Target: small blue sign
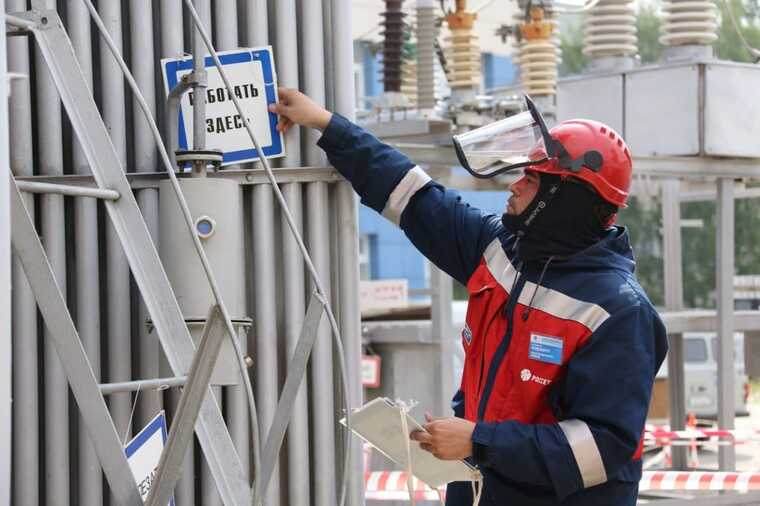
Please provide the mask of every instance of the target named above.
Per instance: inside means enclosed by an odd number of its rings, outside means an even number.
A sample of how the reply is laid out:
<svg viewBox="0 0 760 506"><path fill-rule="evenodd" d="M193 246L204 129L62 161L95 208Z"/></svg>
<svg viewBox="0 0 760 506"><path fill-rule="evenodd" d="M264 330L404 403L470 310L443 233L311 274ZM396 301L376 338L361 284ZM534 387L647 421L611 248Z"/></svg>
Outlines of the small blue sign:
<svg viewBox="0 0 760 506"><path fill-rule="evenodd" d="M529 358L535 360L558 365L562 365L563 346L565 342L560 338L535 334L531 334L529 349Z"/></svg>
<svg viewBox="0 0 760 506"><path fill-rule="evenodd" d="M206 146L210 149L220 149L223 153L223 165L259 160L258 156L246 128L246 122L250 124L266 157L271 158L285 155L284 138L276 129L278 115L268 112L268 105L277 103L277 82L271 47L241 49L218 53L220 61L232 88L232 93L228 90L210 55L204 59L208 80L206 91ZM191 149L193 123L192 111L195 98L192 90L182 96L178 121L178 137L179 149ZM161 60L167 96L185 74L192 72L193 64L192 57ZM244 118L239 114L232 97L234 93L244 112Z"/></svg>
<svg viewBox="0 0 760 506"><path fill-rule="evenodd" d="M125 446L124 451L136 482L141 498L146 499L155 478L160 457L167 440L167 429L165 413L163 410ZM169 501L169 506L175 506L173 496Z"/></svg>

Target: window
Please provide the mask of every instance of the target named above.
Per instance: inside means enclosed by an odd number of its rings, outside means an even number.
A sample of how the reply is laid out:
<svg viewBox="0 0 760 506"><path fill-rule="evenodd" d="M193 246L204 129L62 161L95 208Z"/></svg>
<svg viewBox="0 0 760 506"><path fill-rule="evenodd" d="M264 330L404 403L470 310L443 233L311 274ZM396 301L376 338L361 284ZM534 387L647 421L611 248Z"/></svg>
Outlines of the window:
<svg viewBox="0 0 760 506"><path fill-rule="evenodd" d="M743 340L739 339L735 335L734 346L734 362L737 364L744 364L744 357ZM718 341L717 337L711 339L711 350L716 364L718 360Z"/></svg>
<svg viewBox="0 0 760 506"><path fill-rule="evenodd" d="M707 347L705 342L703 339L695 338L684 339L684 347L685 363L697 363L706 362L708 358L707 351Z"/></svg>

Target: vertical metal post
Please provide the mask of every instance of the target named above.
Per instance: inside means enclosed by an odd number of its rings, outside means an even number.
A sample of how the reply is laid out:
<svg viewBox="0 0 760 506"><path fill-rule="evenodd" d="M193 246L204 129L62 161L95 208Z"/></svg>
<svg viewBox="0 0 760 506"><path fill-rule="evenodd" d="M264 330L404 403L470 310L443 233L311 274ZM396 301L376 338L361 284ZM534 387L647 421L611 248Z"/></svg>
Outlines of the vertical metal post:
<svg viewBox="0 0 760 506"><path fill-rule="evenodd" d="M335 409L333 385L334 381L331 331L327 319L322 319L312 354L311 373L311 391L310 395L313 432L313 462L312 466L314 506L333 506L337 503L335 479L326 480L321 478L326 473L334 477L336 472L335 449ZM307 185L307 205L306 209L308 244L317 273L322 280L331 280L329 213L328 208L328 188L325 182L314 182ZM330 285L326 283L325 287L327 300L331 300ZM310 285L310 290L314 290L313 281Z"/></svg>
<svg viewBox="0 0 760 506"><path fill-rule="evenodd" d="M151 34L154 30L152 1L148 0L133 0L129 2L132 63L131 67L136 81L155 118L156 104L154 45L152 36L140 36L140 34ZM155 333L149 333L146 322L150 317L142 297L137 292L138 308L135 328L138 339L136 343L138 348L136 369L138 378L154 378L159 376L159 344ZM148 124L140 110L137 101L133 100L132 106L133 116L133 148L134 170L138 172L155 172L158 168L157 150ZM154 242L158 241L158 190L154 188L139 190L136 196L144 219ZM137 426L141 427L148 423L161 409L160 396L156 390L146 390L139 393L136 417Z"/></svg>
<svg viewBox="0 0 760 506"><path fill-rule="evenodd" d="M735 371L734 360L733 283L735 271L735 258L734 181L730 178L719 178L718 189L716 229L716 287L718 330L718 423L722 429L733 429L735 414ZM723 471L731 471L735 469L736 462L734 445L719 446L719 469Z"/></svg>
<svg viewBox="0 0 760 506"><path fill-rule="evenodd" d="M681 217L680 206L680 180L664 180L661 187L662 213L663 262L665 306L667 310L676 311L683 309L683 291ZM686 419L684 355L682 334L669 334L668 369L668 384L670 425L673 430L682 430L685 426ZM672 468L682 470L688 467L687 447L672 446L671 450L672 458Z"/></svg>
<svg viewBox="0 0 760 506"><path fill-rule="evenodd" d="M256 395L262 441L266 439L272 425L279 395L278 366L278 348L277 309L273 289L276 285L275 272L276 265L275 260L274 200L271 187L268 183L254 186L252 200L253 218L253 237L254 315L255 341L254 368L256 372ZM279 474L275 468L264 504L273 505L279 504Z"/></svg>
<svg viewBox="0 0 760 506"><path fill-rule="evenodd" d="M294 405L287 435L288 457L288 497L291 504L310 504L309 443L308 378L305 376ZM292 233L283 232L282 237L283 277L284 299L288 302L285 306L284 335L286 341L287 361L289 366L298 341L305 314L305 285L304 262ZM283 195L300 232L303 231L303 217L302 186L298 183L289 183L282 186ZM284 215L281 219L281 229L287 232L288 226Z"/></svg>
<svg viewBox="0 0 760 506"><path fill-rule="evenodd" d="M356 195L348 182L340 182L335 190L338 209L338 241L340 268L339 273L340 321L346 354L349 395L352 408L361 406L363 402L363 392L361 384L361 320L359 307L358 216ZM331 55L331 65L324 66L332 71L325 78L333 94L332 100L334 110L353 120L355 113L354 64L353 43L350 24L344 21L352 18L352 4L350 0L330 0L325 18L330 22L330 43L325 58ZM364 504L364 475L362 467L362 444L354 438L349 462L344 463L350 475L346 504L354 506Z"/></svg>
<svg viewBox="0 0 760 506"><path fill-rule="evenodd" d="M451 399L455 393L456 383L454 377L454 350L455 338L452 329L452 322L451 307L453 291L451 278L445 273L431 264L430 268L431 276L431 323L433 340L437 341L439 345L436 382L438 386L435 409L439 416L451 416Z"/></svg>
<svg viewBox="0 0 760 506"><path fill-rule="evenodd" d="M74 202L75 208L76 288L76 319L78 332L96 379L100 382L101 327L100 316L100 284L97 210L97 200L90 198L76 198ZM84 506L97 506L103 503L103 483L100 465L90 438L85 429L84 422L80 420L78 466L79 471L78 490L79 503ZM83 2L74 0L67 3L67 13L68 31L80 66L91 91L92 89L92 44L90 32L90 16ZM76 173L86 175L91 173L87 160L75 135L72 142L74 169Z"/></svg>
<svg viewBox="0 0 760 506"><path fill-rule="evenodd" d="M13 267L13 313L12 318L13 338L13 437L13 471L12 504L20 506L37 506L40 500L39 487L40 466L39 457L40 434L39 429L39 381L37 309L33 294L19 259L14 254ZM29 80L14 80L12 84L12 99L8 103L10 124L15 125L10 131L10 169L17 176L33 176L32 113ZM7 39L8 70L26 75L30 75L30 55L28 41L25 37L11 37ZM20 12L27 8L27 0L7 0L6 5L8 12ZM34 196L26 193L23 197L33 219L34 217Z"/></svg>
<svg viewBox="0 0 760 506"><path fill-rule="evenodd" d="M160 4L161 26L161 53L163 57L180 57L184 54L183 37L184 30L182 21L183 17L182 0L162 0ZM190 445L184 460L182 474L175 487L174 496L177 506L191 506L195 504L194 447ZM180 395L179 389L170 389L168 394L170 411L174 415L178 406ZM178 127L175 118L168 118L166 128L176 131ZM170 138L167 134L165 138Z"/></svg>
<svg viewBox="0 0 760 506"><path fill-rule="evenodd" d="M130 269L118 235L114 227L109 221L106 225L106 256L107 268L106 279L108 353L107 360L108 382L127 382L132 379L131 363L132 349L130 278ZM127 158L125 93L123 76L119 67L105 44L100 44L100 65L102 96L101 112L112 142L122 166L126 167ZM130 419L132 403L132 394L128 392L111 395L108 400L109 406L117 432L123 438L131 433ZM123 53L122 24L121 4L116 2L98 2L98 11L110 35L113 39L119 51Z"/></svg>
<svg viewBox="0 0 760 506"><path fill-rule="evenodd" d="M11 295L11 269L9 171L10 162L8 128L8 88L6 58L6 42L4 36L0 42L0 104L0 372L0 407L2 411L0 418L0 504L11 504L11 478L12 456L11 446L12 420L12 337L11 318L12 314ZM4 0L0 0L0 14L5 12Z"/></svg>
<svg viewBox="0 0 760 506"><path fill-rule="evenodd" d="M47 505L68 506L70 496L70 447L69 424L68 386L65 374L52 342L50 331L46 327L44 349L44 387L45 437L44 441L45 463L44 486ZM35 61L37 81L38 138L39 166L41 175L63 175L62 125L60 100L43 55L39 49L35 53ZM61 292L66 296L66 261L65 242L64 197L59 195L42 195L41 200L41 233L45 249ZM36 0L31 4L34 9L56 8L55 0Z"/></svg>

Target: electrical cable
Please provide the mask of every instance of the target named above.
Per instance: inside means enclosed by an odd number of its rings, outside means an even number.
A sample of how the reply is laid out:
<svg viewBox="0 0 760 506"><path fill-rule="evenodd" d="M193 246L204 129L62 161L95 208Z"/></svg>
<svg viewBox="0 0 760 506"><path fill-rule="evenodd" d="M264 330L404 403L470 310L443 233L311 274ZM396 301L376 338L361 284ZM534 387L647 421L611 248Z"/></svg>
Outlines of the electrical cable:
<svg viewBox="0 0 760 506"><path fill-rule="evenodd" d="M746 50L755 58L755 63L760 62L760 51L749 44L740 28L732 9L729 0L724 0L724 3L728 12L733 26Z"/></svg>
<svg viewBox="0 0 760 506"><path fill-rule="evenodd" d="M158 148L160 156L171 181L172 185L204 270L208 279L214 297L225 321L228 333L238 359L238 364L248 401L254 464L254 476L258 476L260 468L260 443L258 417L252 388L241 348L236 338L236 334L229 315L221 297L221 293L211 270L210 264L198 236L195 232L193 219L186 201L183 195L160 133L146 101L126 63L120 53L91 0L83 0L91 15L103 39L119 65L146 119Z"/></svg>
<svg viewBox="0 0 760 506"><path fill-rule="evenodd" d="M346 426L347 430L344 447L344 464L339 505L343 506L345 502L348 483L348 474L352 437L351 432L349 386L346 369L345 355L340 330L320 278L299 232L267 159L252 129L250 122L245 122L246 129L255 147L261 162L293 235L298 245L318 293L324 298L324 308L331 326L336 350L339 357L339 365L344 396ZM206 46L239 114L245 117L242 107L223 69L217 53L193 5L191 0L184 0L186 5ZM262 496L264 491L259 491Z"/></svg>

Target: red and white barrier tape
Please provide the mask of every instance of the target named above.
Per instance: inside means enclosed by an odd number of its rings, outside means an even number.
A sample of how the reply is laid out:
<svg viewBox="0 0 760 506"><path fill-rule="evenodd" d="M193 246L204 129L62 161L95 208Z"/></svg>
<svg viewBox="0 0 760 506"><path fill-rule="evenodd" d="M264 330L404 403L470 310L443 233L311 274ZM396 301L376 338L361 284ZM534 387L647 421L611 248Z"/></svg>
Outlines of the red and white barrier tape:
<svg viewBox="0 0 760 506"><path fill-rule="evenodd" d="M409 494L407 490L407 473L404 471L378 471L365 473L365 499L371 500L404 501L409 499ZM413 477L413 487L415 500L439 501L439 492L429 487L424 483ZM441 498L445 495L441 490Z"/></svg>
<svg viewBox="0 0 760 506"><path fill-rule="evenodd" d="M645 471L639 485L639 491L650 491L654 490L665 491L724 490L742 492L760 490L760 473L744 472L702 472L654 471ZM369 500L390 501L406 501L409 497L406 487L407 473L402 471L378 471L365 473L365 498ZM414 483L415 500L437 501L439 497L438 492L415 478ZM441 495L445 497L445 491L441 490Z"/></svg>
<svg viewBox="0 0 760 506"><path fill-rule="evenodd" d="M744 472L699 472L692 471L688 472L668 471L645 471L640 482L639 490L686 490L729 490L745 492L755 490L760 490L760 473Z"/></svg>
<svg viewBox="0 0 760 506"><path fill-rule="evenodd" d="M719 438L746 441L760 441L760 430L756 430L738 429L734 430L722 429L691 429L673 431L665 429L659 429L651 431L647 430L644 435L645 441L666 439L669 440L681 440L703 438Z"/></svg>

